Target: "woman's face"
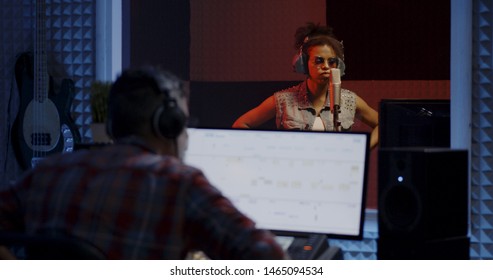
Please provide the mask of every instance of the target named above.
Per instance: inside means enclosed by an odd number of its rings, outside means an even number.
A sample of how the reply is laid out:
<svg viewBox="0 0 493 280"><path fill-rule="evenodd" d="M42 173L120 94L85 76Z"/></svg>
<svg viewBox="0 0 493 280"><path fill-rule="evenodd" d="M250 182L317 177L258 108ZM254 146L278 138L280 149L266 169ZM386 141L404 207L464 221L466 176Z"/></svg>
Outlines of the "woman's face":
<svg viewBox="0 0 493 280"><path fill-rule="evenodd" d="M331 47L327 45L321 46L315 46L311 47L308 51L309 57L308 62L308 66L309 78L314 81L318 83L329 83L330 79L330 68L337 68L337 59L336 55L334 51Z"/></svg>

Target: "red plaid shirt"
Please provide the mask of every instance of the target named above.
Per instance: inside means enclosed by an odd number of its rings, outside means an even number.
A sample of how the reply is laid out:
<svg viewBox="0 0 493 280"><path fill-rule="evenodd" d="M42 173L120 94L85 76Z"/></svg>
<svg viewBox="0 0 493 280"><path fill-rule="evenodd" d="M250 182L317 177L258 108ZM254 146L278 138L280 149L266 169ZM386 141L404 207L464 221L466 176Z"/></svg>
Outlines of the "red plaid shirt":
<svg viewBox="0 0 493 280"><path fill-rule="evenodd" d="M111 259L182 259L189 250L201 250L212 259L276 259L285 257L283 250L275 241L271 232L257 229L252 221L241 213L215 188L210 184L201 171L186 165L172 157L158 155L138 145L125 145L117 144L94 150L85 150L46 158L34 169L30 171L15 185L0 194L0 230L21 231L32 233L48 230L59 230L90 241L102 250Z"/></svg>

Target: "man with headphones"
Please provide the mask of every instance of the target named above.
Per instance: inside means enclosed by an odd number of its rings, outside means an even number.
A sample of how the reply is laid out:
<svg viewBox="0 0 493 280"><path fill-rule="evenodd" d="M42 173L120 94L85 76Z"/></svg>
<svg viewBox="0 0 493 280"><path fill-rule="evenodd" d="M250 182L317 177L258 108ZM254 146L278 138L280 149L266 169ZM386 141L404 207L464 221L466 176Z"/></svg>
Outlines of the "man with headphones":
<svg viewBox="0 0 493 280"><path fill-rule="evenodd" d="M107 129L115 143L101 148L56 155L45 159L8 190L0 193L0 230L23 231L32 234L42 232L59 232L80 238L94 244L108 259L182 259L191 251L202 251L211 259L282 259L287 257L270 232L256 228L254 222L240 212L211 184L200 170L186 165L181 159L186 148L186 124L188 116L187 92L182 81L170 73L156 68L150 67L142 69L124 71L111 87Z"/></svg>

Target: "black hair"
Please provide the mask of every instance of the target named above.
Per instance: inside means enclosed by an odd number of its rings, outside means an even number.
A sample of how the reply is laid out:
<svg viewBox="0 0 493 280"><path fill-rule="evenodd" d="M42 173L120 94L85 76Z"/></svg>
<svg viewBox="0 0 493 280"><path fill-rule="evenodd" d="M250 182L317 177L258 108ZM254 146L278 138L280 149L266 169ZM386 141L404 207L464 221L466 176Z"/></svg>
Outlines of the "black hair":
<svg viewBox="0 0 493 280"><path fill-rule="evenodd" d="M184 90L183 83L179 78L172 74L159 68L151 66L134 70L133 69L125 70L111 86L108 104L108 129L112 138L116 139L132 135L139 135L150 128L152 124L151 120L154 112L161 103L163 99L162 94L170 94L166 91L175 90L179 90L181 98L186 95Z"/></svg>
<svg viewBox="0 0 493 280"><path fill-rule="evenodd" d="M314 46L327 45L331 47L339 58L343 60L344 58L344 53L342 44L336 37L333 32L333 28L326 26L321 26L320 24L316 24L312 22L308 22L305 26L299 27L296 31L294 36L295 38L295 42L294 46L296 50L302 49L303 53L307 55L310 48Z"/></svg>

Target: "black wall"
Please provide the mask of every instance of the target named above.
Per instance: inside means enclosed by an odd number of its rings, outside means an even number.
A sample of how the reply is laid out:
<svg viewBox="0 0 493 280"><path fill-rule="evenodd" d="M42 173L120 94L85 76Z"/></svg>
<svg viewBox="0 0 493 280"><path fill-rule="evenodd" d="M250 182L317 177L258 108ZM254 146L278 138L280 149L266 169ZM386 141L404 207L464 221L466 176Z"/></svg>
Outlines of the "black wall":
<svg viewBox="0 0 493 280"><path fill-rule="evenodd" d="M123 14L130 18L123 18L124 24L123 39L124 67L138 67L147 64L161 64L184 80L189 80L190 58L190 5L189 1L177 0L148 0L144 1L134 0L127 0L123 2Z"/></svg>
<svg viewBox="0 0 493 280"><path fill-rule="evenodd" d="M345 61L348 69L347 74L344 78L348 80L450 80L450 0L415 0L411 1L377 0L368 1L354 0L327 0L327 18L328 24L333 26L335 33L339 40L343 40L346 54Z"/></svg>

